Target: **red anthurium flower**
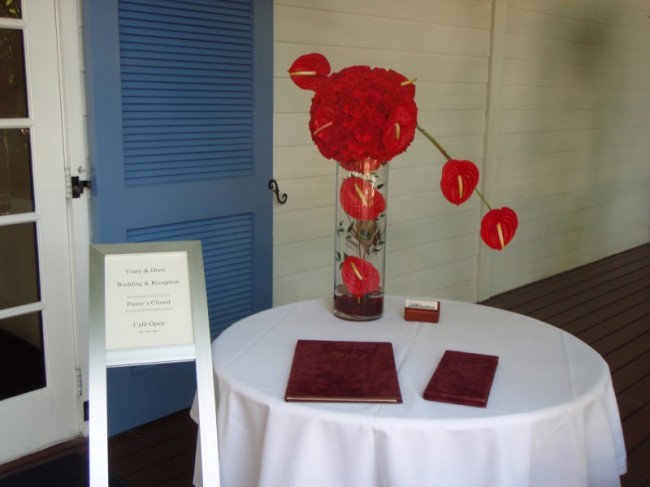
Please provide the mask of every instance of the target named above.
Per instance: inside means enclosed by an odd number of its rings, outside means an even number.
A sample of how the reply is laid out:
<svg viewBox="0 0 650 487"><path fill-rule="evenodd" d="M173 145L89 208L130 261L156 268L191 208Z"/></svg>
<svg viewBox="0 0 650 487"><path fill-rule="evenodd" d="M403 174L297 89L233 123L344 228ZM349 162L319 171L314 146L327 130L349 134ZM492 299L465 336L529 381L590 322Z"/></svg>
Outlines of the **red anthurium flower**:
<svg viewBox="0 0 650 487"><path fill-rule="evenodd" d="M368 180L354 176L350 176L342 182L339 195L341 206L346 213L352 218L363 221L373 221L378 218L380 214L384 212L386 208L386 203L384 198L380 191Z"/></svg>
<svg viewBox="0 0 650 487"><path fill-rule="evenodd" d="M497 250L502 250L514 237L518 224L518 218L515 212L511 209L507 207L490 210L483 218L481 224L481 237L487 246Z"/></svg>
<svg viewBox="0 0 650 487"><path fill-rule="evenodd" d="M289 70L289 74L294 83L299 87L303 89L316 90L323 80L329 76L331 69L330 64L322 54L316 53L300 56L292 65Z"/></svg>
<svg viewBox="0 0 650 487"><path fill-rule="evenodd" d="M375 291L379 288L380 280L379 272L371 263L364 259L352 256L347 256L344 260L341 266L341 271L342 279L349 292L354 296L361 297L367 294Z"/></svg>
<svg viewBox="0 0 650 487"><path fill-rule="evenodd" d="M320 143L329 144L331 139L336 137L335 124L339 116L338 112L334 106L328 106L330 107L325 107L316 114L310 119L310 129L312 132L312 137L314 141L318 140Z"/></svg>
<svg viewBox="0 0 650 487"><path fill-rule="evenodd" d="M478 182L479 176L479 170L473 162L466 160L462 160L450 159L443 165L440 185L444 196L448 201L458 206L470 198Z"/></svg>
<svg viewBox="0 0 650 487"><path fill-rule="evenodd" d="M415 133L417 120L417 112L414 105L400 105L396 107L386 123L383 134L383 141L386 151L391 157L404 151L413 139Z"/></svg>

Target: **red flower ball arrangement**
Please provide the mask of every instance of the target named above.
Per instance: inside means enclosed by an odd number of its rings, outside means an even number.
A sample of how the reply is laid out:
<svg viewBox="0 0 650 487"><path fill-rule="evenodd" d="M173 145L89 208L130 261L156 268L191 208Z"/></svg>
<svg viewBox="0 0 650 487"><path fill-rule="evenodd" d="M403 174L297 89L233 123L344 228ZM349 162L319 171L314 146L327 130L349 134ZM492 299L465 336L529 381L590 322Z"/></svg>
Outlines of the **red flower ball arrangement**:
<svg viewBox="0 0 650 487"><path fill-rule="evenodd" d="M353 170L359 162L369 159L385 164L397 155L404 152L413 139L417 122L417 107L414 100L415 86L402 75L394 71L364 66L352 66L330 75L331 68L326 58L322 54L315 53L299 57L288 71L297 86L315 91L311 106L309 127L314 141L322 155L329 159L334 159L346 169Z"/></svg>
<svg viewBox="0 0 650 487"><path fill-rule="evenodd" d="M371 261L373 256L382 251L385 241L385 222L386 200L382 193L385 189L380 174L382 168L396 156L406 151L418 130L443 154L447 161L443 166L440 184L443 196L452 204L461 205L476 192L489 210L482 219L480 235L485 244L494 249L501 250L513 239L518 225L517 214L511 208L492 209L478 189L479 171L473 161L453 159L436 140L417 123L418 110L415 101L415 82L396 71L359 65L348 67L332 74L329 62L322 54L314 53L298 57L289 69L290 78L298 87L315 92L311 102L309 127L312 139L323 156L335 160L343 171L347 172L340 183L338 198L339 206L348 218L337 222L338 238L344 237L347 251L336 253L340 275L344 288L342 292L355 298L358 302L378 291L383 299L381 275Z"/></svg>

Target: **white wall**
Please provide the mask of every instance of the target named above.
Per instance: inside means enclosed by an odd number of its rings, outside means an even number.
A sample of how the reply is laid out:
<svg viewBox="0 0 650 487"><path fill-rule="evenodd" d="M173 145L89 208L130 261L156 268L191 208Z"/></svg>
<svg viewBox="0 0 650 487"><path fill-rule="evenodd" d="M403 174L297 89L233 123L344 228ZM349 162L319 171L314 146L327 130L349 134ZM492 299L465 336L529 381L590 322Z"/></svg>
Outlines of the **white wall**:
<svg viewBox="0 0 650 487"><path fill-rule="evenodd" d="M494 94L496 106L489 125L490 156L489 161L490 192L498 195L518 210L521 222L519 234L510 248L496 259L492 257L481 270L481 294L486 297L641 244L649 241L650 200L650 3L646 0L544 0L509 0L505 9L498 0L496 25L501 27L493 77L498 92Z"/></svg>
<svg viewBox="0 0 650 487"><path fill-rule="evenodd" d="M645 1L485 0L355 0L275 0L274 176L289 196L286 206L276 205L274 215L274 305L331 294L333 282L334 162L323 159L311 141L307 125L311 92L298 89L289 79L286 71L296 57L309 52L323 52L335 72L353 63L390 68L417 79L416 90L420 124L437 137L454 157L472 159L482 168L483 192L494 206L511 205L520 215L520 230L511 245L501 253L486 248L478 237L482 209L476 196L458 209L444 200L438 186L443 157L419 134L407 153L390 162L387 261L387 291L394 294L425 295L474 301L649 241L650 83L650 4Z"/></svg>

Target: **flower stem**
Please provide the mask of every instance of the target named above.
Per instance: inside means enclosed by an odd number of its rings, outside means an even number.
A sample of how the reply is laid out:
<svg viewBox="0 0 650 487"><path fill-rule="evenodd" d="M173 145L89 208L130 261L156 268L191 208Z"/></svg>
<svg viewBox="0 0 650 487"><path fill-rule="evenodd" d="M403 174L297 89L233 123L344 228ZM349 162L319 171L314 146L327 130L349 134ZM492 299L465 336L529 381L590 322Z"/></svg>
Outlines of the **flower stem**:
<svg viewBox="0 0 650 487"><path fill-rule="evenodd" d="M474 190L478 195L482 201L491 212L492 208L480 191L476 188L474 188Z"/></svg>
<svg viewBox="0 0 650 487"><path fill-rule="evenodd" d="M418 124L416 124L416 128L439 150L444 157L448 160L452 159L452 158L446 151L437 141L434 137L430 134Z"/></svg>

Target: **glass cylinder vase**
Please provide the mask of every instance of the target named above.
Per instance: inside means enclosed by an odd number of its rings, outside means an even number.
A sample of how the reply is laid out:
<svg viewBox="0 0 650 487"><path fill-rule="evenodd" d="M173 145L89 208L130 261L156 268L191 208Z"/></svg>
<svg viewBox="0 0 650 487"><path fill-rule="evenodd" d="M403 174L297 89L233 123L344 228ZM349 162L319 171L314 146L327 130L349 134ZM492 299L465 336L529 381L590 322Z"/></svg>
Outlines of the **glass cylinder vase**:
<svg viewBox="0 0 650 487"><path fill-rule="evenodd" d="M337 164L335 243L334 312L337 317L357 321L366 321L380 318L383 313L387 201L388 181L388 166L373 159L365 159L353 164Z"/></svg>

